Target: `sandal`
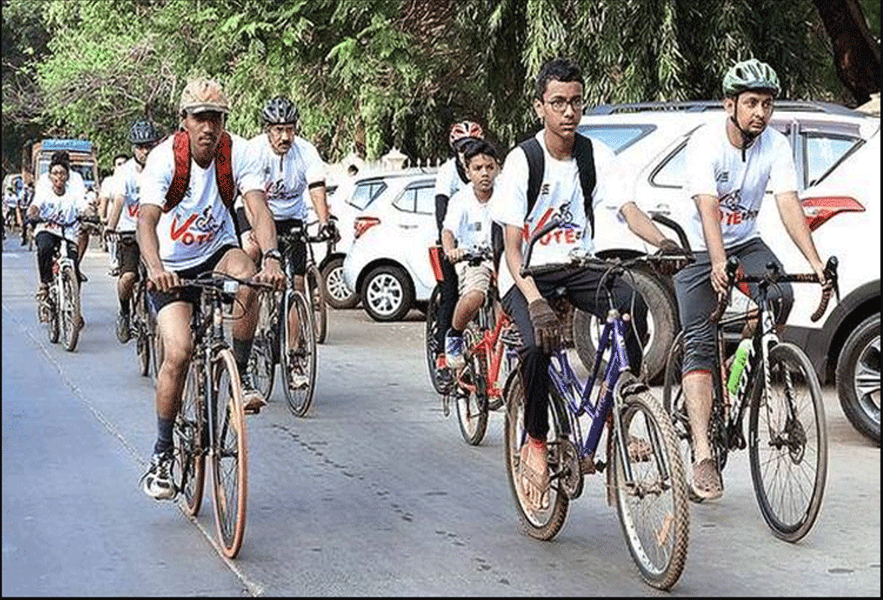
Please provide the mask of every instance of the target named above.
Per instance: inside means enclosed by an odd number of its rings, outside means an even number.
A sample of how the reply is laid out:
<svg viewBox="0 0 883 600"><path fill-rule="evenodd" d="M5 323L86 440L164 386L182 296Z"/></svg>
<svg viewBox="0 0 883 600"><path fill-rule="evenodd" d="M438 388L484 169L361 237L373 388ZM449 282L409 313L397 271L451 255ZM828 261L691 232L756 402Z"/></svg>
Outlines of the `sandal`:
<svg viewBox="0 0 883 600"><path fill-rule="evenodd" d="M692 490L695 495L702 499L716 499L721 497L723 490L721 480L713 459L707 458L693 465Z"/></svg>
<svg viewBox="0 0 883 600"><path fill-rule="evenodd" d="M545 456L546 452L545 443L539 444L530 440L522 446L518 472L521 492L530 508L535 511L549 508L549 497L550 481L548 467L542 472L528 464L531 446L535 446L537 451L541 451Z"/></svg>
<svg viewBox="0 0 883 600"><path fill-rule="evenodd" d="M649 442L643 438L635 436L628 435L627 438L628 439L627 446L629 457L632 462L645 462L649 460L653 453L653 450Z"/></svg>

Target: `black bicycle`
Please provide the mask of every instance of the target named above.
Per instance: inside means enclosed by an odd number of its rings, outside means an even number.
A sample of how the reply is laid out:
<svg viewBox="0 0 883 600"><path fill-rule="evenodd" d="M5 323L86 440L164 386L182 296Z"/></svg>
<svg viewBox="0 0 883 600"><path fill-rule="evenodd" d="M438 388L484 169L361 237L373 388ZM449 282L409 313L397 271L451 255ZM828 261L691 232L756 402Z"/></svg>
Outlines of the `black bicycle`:
<svg viewBox="0 0 883 600"><path fill-rule="evenodd" d="M212 467L212 479L216 526L221 548L225 556L232 558L239 552L244 538L247 494L247 432L240 378L232 351L225 336L224 321L228 319L240 284L266 290L267 285L244 281L219 272L210 272L193 279L184 279L181 285L199 287L202 291L199 309L192 312L191 327L194 343L179 410L173 430L175 463L173 474L176 491L183 493L186 514L196 517L200 509L206 474L205 459L209 457Z"/></svg>
<svg viewBox="0 0 883 600"><path fill-rule="evenodd" d="M774 263L769 264L765 273L757 275L737 275L739 260L733 257L727 263L728 287L709 319L716 324L712 407L708 433L713 459L722 478L729 451L748 447L750 467L755 494L763 517L776 537L795 543L808 533L818 516L825 487L828 455L825 414L820 384L810 361L798 346L779 341L774 320L774 306L768 296L770 288L785 282L819 282L816 274L782 274ZM681 443L685 461L694 462L692 438L684 393L681 384L684 338L682 331L676 338L668 356L663 394L665 409L670 414ZM748 359L732 393L728 390L724 330L739 325L751 332ZM756 309L730 316L722 316L727 306L733 284L758 283L760 298ZM833 256L826 265L825 277L832 284L824 288L819 306L811 318L814 322L824 314L832 293L837 293L837 259ZM743 419L748 412L748 441L744 437ZM694 494L693 501L702 501Z"/></svg>

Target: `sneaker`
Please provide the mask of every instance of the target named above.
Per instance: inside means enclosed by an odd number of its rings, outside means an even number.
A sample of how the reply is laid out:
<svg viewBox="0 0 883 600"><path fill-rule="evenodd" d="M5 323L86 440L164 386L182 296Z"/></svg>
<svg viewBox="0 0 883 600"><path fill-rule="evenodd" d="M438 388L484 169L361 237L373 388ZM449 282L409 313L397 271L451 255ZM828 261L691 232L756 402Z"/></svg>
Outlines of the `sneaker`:
<svg viewBox="0 0 883 600"><path fill-rule="evenodd" d="M176 496L177 492L171 477L171 470L173 462L173 455L170 451L163 454L154 454L151 460L148 470L142 478L141 483L142 490L149 496L157 500L168 500L172 499Z"/></svg>
<svg viewBox="0 0 883 600"><path fill-rule="evenodd" d="M266 401L261 393L257 388L253 381L252 374L246 370L246 371L240 374L241 382L241 386L245 412L251 414L257 414L262 407L266 405Z"/></svg>
<svg viewBox="0 0 883 600"><path fill-rule="evenodd" d="M305 389L309 387L310 382L309 377L302 373L303 368L301 359L298 355L296 350L289 350L289 365L291 365L292 372L289 377L289 387L294 390Z"/></svg>
<svg viewBox="0 0 883 600"><path fill-rule="evenodd" d="M456 370L462 368L465 364L465 359L463 355L464 349L464 342L462 336L452 336L449 331L445 338L445 357L448 368Z"/></svg>
<svg viewBox="0 0 883 600"><path fill-rule="evenodd" d="M446 358L444 354L439 354L436 359L436 379L443 391L449 390L453 383L453 377L451 371L448 367Z"/></svg>
<svg viewBox="0 0 883 600"><path fill-rule="evenodd" d="M114 277L118 277L120 273L120 271L118 267L112 267L108 272L109 276Z"/></svg>
<svg viewBox="0 0 883 600"><path fill-rule="evenodd" d="M116 323L116 334L118 339L121 344L126 344L131 338L130 316L121 312L118 315Z"/></svg>

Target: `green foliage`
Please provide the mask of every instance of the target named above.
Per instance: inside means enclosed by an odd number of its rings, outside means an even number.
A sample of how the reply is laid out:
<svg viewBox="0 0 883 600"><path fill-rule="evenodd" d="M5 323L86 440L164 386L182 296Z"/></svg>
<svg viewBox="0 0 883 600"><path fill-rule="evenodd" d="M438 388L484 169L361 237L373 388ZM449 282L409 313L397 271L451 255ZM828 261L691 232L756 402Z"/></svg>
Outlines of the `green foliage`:
<svg viewBox="0 0 883 600"><path fill-rule="evenodd" d="M810 0L615 0L288 0L3 0L4 169L28 127L40 135L86 136L97 143L102 163L108 166L113 153L129 150L125 135L132 120L146 115L169 132L177 127L177 101L188 78L203 75L221 80L233 106L227 128L247 138L261 131L259 116L263 104L274 95L288 96L300 106L302 135L315 143L326 160L338 160L353 150L374 159L396 146L413 158L447 156L447 129L454 120L469 119L481 122L491 139L506 148L539 126L531 106L533 79L546 59L565 55L575 57L583 68L588 103L719 98L721 77L733 62L753 55L772 64L782 78L787 98L848 99L834 72L830 44ZM862 0L872 31L879 37L879 5ZM18 135L7 147L8 127Z"/></svg>

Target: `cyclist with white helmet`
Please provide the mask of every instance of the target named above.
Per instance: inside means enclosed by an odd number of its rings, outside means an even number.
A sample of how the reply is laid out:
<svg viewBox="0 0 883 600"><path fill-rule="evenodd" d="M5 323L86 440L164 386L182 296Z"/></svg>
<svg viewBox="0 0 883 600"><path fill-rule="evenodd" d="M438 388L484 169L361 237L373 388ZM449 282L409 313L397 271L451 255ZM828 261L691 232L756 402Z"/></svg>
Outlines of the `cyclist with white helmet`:
<svg viewBox="0 0 883 600"><path fill-rule="evenodd" d="M148 153L161 141L162 135L153 123L140 118L131 125L129 135L133 156L114 171L116 185L109 213L106 233L132 233L136 233L140 194L140 178L147 160ZM117 320L116 334L120 343L126 344L131 337L130 314L130 303L135 285L138 280L138 266L140 259L140 251L135 239L119 240L115 247L118 272L117 292L120 308Z"/></svg>
<svg viewBox="0 0 883 600"><path fill-rule="evenodd" d="M449 144L452 155L439 169L435 184L436 220L440 240L450 198L458 191L469 183L463 158L464 149L470 142L484 138L483 131L479 124L468 120L453 123L449 133ZM448 260L441 260L441 267L444 278L442 282L437 317L436 346L437 350L436 365L439 380L445 385L452 383L452 375L446 362L445 351L445 336L452 323L453 316L458 297L458 276L453 266Z"/></svg>
<svg viewBox="0 0 883 600"><path fill-rule="evenodd" d="M725 122L706 124L692 135L686 149L687 191L694 204L687 232L697 260L676 274L674 279L685 343L682 380L694 444L693 493L704 500L722 496L722 483L708 443L708 426L712 402L712 363L714 352L714 325L708 319L727 283L726 263L729 256L737 256L747 273L761 273L770 262L782 265L761 238L757 228L757 218L766 189L771 187L784 226L819 278L824 282L824 267L814 246L797 193L797 178L790 144L784 135L768 126L776 98L781 90L778 76L769 65L756 59L737 62L725 75L723 82ZM778 298L777 324L784 325L793 302L793 293L790 285L782 284L771 290ZM753 297L757 294L756 284L750 290Z"/></svg>

